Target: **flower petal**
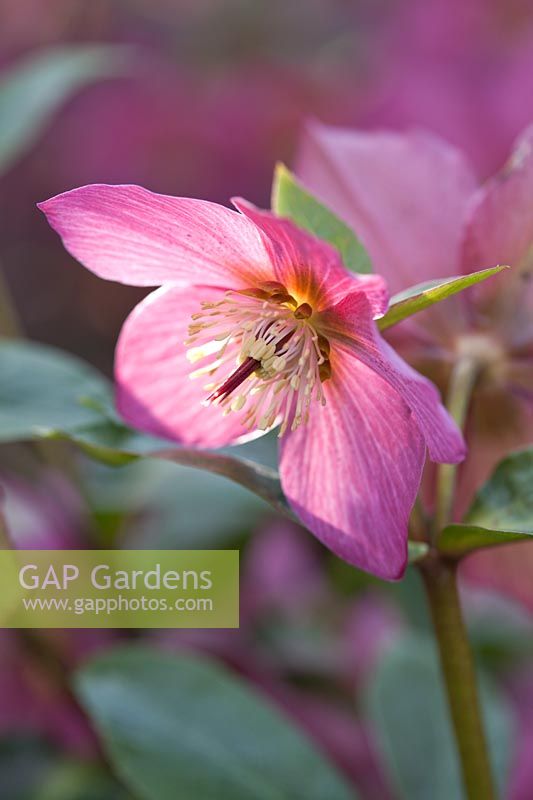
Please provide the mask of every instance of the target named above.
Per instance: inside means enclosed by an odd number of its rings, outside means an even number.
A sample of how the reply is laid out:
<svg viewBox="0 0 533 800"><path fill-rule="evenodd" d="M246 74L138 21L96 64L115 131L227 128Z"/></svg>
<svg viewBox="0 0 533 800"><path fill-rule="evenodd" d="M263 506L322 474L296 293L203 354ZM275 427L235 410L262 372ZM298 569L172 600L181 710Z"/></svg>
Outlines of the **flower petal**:
<svg viewBox="0 0 533 800"><path fill-rule="evenodd" d="M300 150L297 172L307 187L352 227L368 249L376 271L385 277L393 293L423 281L456 274L459 267L460 238L468 201L476 183L473 173L460 152L437 137L421 131L413 131L408 134L385 132L368 133L316 124L307 127Z"/></svg>
<svg viewBox="0 0 533 800"><path fill-rule="evenodd" d="M67 250L85 266L101 277L132 285L154 286L169 282L181 284L207 283L235 288L252 285L259 280L271 280L271 268L259 230L243 216L218 204L187 198L177 198L153 193L139 186L127 185L112 186L95 184L79 188L59 195L39 204L50 224L60 235Z"/></svg>
<svg viewBox="0 0 533 800"><path fill-rule="evenodd" d="M344 266L337 251L327 243L318 239L297 226L290 220L277 217L269 212L261 210L241 198L233 198L232 203L262 231L276 279L298 298L307 300L318 310L337 301L347 293L354 290L362 282L356 274L348 272ZM376 283L368 282L369 293L378 297L381 293L381 299L377 301L378 308L383 306L383 287L376 294Z"/></svg>
<svg viewBox="0 0 533 800"><path fill-rule="evenodd" d="M191 287L165 287L151 294L134 309L124 324L117 346L115 365L115 375L117 387L117 407L122 416L134 427L153 434L173 439L184 445L215 448L231 444L249 432L241 423L239 414L224 415L218 406L203 407L202 402L209 393L204 387L208 377L191 380L188 375L196 368L187 361L184 342L187 337L190 316L199 310L201 300L211 302L220 299L223 291L209 287Z"/></svg>
<svg viewBox="0 0 533 800"><path fill-rule="evenodd" d="M462 435L441 402L438 391L434 385L404 362L379 334L373 322L367 299L361 291L349 295L324 315L324 324L327 329L326 335L331 336L337 351L349 352L381 377L396 390L410 409L425 439L432 460L445 463L456 463L464 459L466 448ZM332 369L334 373L337 365L332 362Z"/></svg>
<svg viewBox="0 0 533 800"><path fill-rule="evenodd" d="M533 124L520 137L508 162L500 173L480 187L472 199L469 222L466 233L463 249L463 266L465 271L496 263L518 266L533 244Z"/></svg>
<svg viewBox="0 0 533 800"><path fill-rule="evenodd" d="M399 579L404 572L407 558L407 527L409 515L418 490L425 456L424 441L407 406L392 387L347 350L337 355L332 379L323 384L327 406L313 406L308 424L285 436L281 446L280 472L283 489L292 508L309 529L328 547L346 561L385 579Z"/></svg>
<svg viewBox="0 0 533 800"><path fill-rule="evenodd" d="M387 283L382 276L375 274L360 275L360 285L365 293L371 307L373 318L376 319L384 315L388 309L390 296ZM347 286L348 292L351 289Z"/></svg>
<svg viewBox="0 0 533 800"><path fill-rule="evenodd" d="M509 161L502 171L480 188L473 198L463 245L463 271L471 271L472 265L487 266L497 263L510 265L512 270L483 283L468 294L474 313L478 313L482 325L486 326L489 319L492 334L501 335L507 341L524 342L533 337L533 125L520 138Z"/></svg>

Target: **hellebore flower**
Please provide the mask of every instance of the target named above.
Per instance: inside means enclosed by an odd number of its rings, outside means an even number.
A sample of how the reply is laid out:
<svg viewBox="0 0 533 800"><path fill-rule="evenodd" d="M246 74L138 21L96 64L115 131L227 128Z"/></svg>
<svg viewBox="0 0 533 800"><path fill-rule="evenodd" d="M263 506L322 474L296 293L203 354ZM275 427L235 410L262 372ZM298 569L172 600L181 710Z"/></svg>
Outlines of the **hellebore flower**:
<svg viewBox="0 0 533 800"><path fill-rule="evenodd" d="M391 339L411 364L431 377L443 390L453 364L463 357L476 359L479 371L466 428L469 456L460 470L455 514L458 519L470 504L474 492L508 452L533 441L533 127L524 131L503 171L479 187L470 166L458 150L433 135L419 131L401 134L391 132L363 133L314 124L309 126L300 151L298 172L305 184L357 232L371 255L376 269L387 279L392 291L400 291L415 283L468 271L497 263L511 264L512 271L433 307L391 330ZM512 593L533 607L529 566L533 563L533 546L522 544L472 555L462 567L469 575Z"/></svg>
<svg viewBox="0 0 533 800"><path fill-rule="evenodd" d="M336 251L290 223L236 199L237 212L209 202L157 195L137 186L92 185L61 194L40 205L52 227L60 234L67 250L100 277L135 285L163 285L135 308L122 329L116 355L117 406L123 417L135 427L189 446L216 448L242 441L244 436L280 425L280 472L283 489L293 510L313 533L342 558L383 578L399 578L406 567L408 517L419 485L427 445L432 460L455 463L464 457L464 441L440 402L436 387L405 364L379 335L373 320L385 312L388 294L381 277L360 278L346 271Z"/></svg>
<svg viewBox="0 0 533 800"><path fill-rule="evenodd" d="M391 330L391 339L409 362L445 388L450 368L462 355L477 359L480 370L467 429L469 457L461 469L459 511L470 501L473 490L488 476L498 461L510 450L533 440L533 137L533 127L522 135L510 160L501 172L479 188L469 165L460 152L433 135L419 131L404 134L381 132L373 134L311 125L302 146L298 171L305 184L355 229L367 247L376 268L395 293L414 284L500 263L510 264L513 270L433 307Z"/></svg>

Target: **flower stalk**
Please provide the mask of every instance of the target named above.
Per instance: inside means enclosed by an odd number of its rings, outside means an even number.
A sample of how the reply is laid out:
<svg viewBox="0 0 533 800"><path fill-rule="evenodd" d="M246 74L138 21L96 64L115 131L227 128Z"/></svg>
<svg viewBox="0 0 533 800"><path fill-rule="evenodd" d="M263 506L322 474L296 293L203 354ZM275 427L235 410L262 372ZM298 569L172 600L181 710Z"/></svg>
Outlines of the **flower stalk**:
<svg viewBox="0 0 533 800"><path fill-rule="evenodd" d="M479 374L480 366L479 361L471 356L464 356L457 361L452 371L446 406L460 429L464 428L473 389ZM439 533L452 519L457 473L457 464L439 464L437 472L437 484L436 505L434 521L434 538L436 539Z"/></svg>
<svg viewBox="0 0 533 800"><path fill-rule="evenodd" d="M428 599L439 652L440 661L462 772L467 800L492 800L496 797L482 717L473 657L461 609L456 576L457 564L438 556L427 560L420 568Z"/></svg>
<svg viewBox="0 0 533 800"><path fill-rule="evenodd" d="M419 565L427 596L438 648L440 662L462 773L466 796L470 800L492 800L496 797L483 721L473 656L462 612L457 582L457 562L444 556L436 549ZM457 360L451 375L447 407L460 428L464 428L471 397L480 369L479 361L469 356ZM435 543L442 528L452 520L457 472L456 465L439 465L437 476L437 494L433 533Z"/></svg>
<svg viewBox="0 0 533 800"><path fill-rule="evenodd" d="M19 338L21 335L21 328L20 324L6 279L0 269L0 336L4 336L8 338Z"/></svg>

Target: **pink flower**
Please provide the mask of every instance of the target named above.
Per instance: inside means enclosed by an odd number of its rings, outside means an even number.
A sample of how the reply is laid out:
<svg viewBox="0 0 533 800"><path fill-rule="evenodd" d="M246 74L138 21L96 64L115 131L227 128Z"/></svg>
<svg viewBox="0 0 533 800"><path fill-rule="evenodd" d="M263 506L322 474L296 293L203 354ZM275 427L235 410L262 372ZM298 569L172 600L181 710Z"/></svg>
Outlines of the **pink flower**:
<svg viewBox="0 0 533 800"><path fill-rule="evenodd" d="M87 525L87 518L80 497L58 472L48 470L41 473L37 482L32 483L13 474L0 473L0 508L8 530L13 547L26 550L75 549L83 547L86 543L84 535Z"/></svg>
<svg viewBox="0 0 533 800"><path fill-rule="evenodd" d="M303 529L286 519L274 518L259 528L250 539L242 565L241 595L241 626L243 617L252 619L261 614L282 613L288 618L298 621L302 614L322 603L329 596L322 561L312 541ZM285 591L290 586L290 592Z"/></svg>
<svg viewBox="0 0 533 800"><path fill-rule="evenodd" d="M319 539L345 560L386 579L401 577L406 565L407 520L419 485L427 445L432 460L456 463L464 457L464 440L440 403L435 387L405 364L378 334L373 319L383 314L388 300L385 285L380 277L358 278L345 270L335 250L284 221L241 200L234 201L239 213L213 203L158 195L136 186L89 185L58 196L40 205L53 228L61 235L66 249L100 277L136 285L163 285L139 304L123 326L116 354L117 405L124 418L138 428L189 446L215 448L237 443L247 435L280 425L280 472L283 489L293 510Z"/></svg>
<svg viewBox="0 0 533 800"><path fill-rule="evenodd" d="M391 337L408 361L428 374L444 389L453 363L465 354L479 360L480 370L466 432L470 455L460 470L456 518L467 509L476 490L508 451L533 442L533 128L525 130L504 170L479 188L465 158L455 148L432 135L417 130L404 135L390 132L368 133L311 125L304 139L299 160L299 172L306 185L358 232L370 253L377 270L385 276L394 292L414 284L499 263L512 265L512 271L432 308L392 330ZM464 564L464 571L533 605L529 569L531 557L524 545L472 555Z"/></svg>
<svg viewBox="0 0 533 800"><path fill-rule="evenodd" d="M368 248L377 270L386 278L392 291L399 292L413 284L501 263L513 266L512 271L421 313L392 331L391 336L409 362L422 369L444 389L451 364L467 353L480 360L481 372L474 399L475 408L467 431L469 457L462 468L459 511L465 510L474 491L508 450L533 440L533 294L531 277L533 232L533 127L524 133L503 172L478 188L470 166L460 152L435 136L417 130L404 135L390 132L364 133L314 125L309 128L300 153L299 172L307 186L353 227Z"/></svg>

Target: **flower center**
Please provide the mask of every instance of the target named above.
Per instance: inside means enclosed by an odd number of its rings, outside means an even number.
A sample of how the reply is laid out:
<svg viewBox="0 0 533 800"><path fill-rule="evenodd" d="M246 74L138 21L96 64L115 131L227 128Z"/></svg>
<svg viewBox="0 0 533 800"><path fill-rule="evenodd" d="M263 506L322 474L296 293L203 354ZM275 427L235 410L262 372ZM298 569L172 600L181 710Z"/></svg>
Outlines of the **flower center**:
<svg viewBox="0 0 533 800"><path fill-rule="evenodd" d="M208 362L190 374L191 379L208 376L211 380L204 388L209 394L205 402L222 406L225 414L243 411L245 425L251 429L266 430L277 424L281 424L279 436L283 435L289 426L293 430L308 420L312 401L325 405L325 398L321 383L331 376L329 341L317 331L313 322L313 308L307 303L299 304L278 282L270 282L248 290L227 292L224 299L213 303L203 302L201 311L193 315L189 331L187 358L193 363L204 359Z"/></svg>

